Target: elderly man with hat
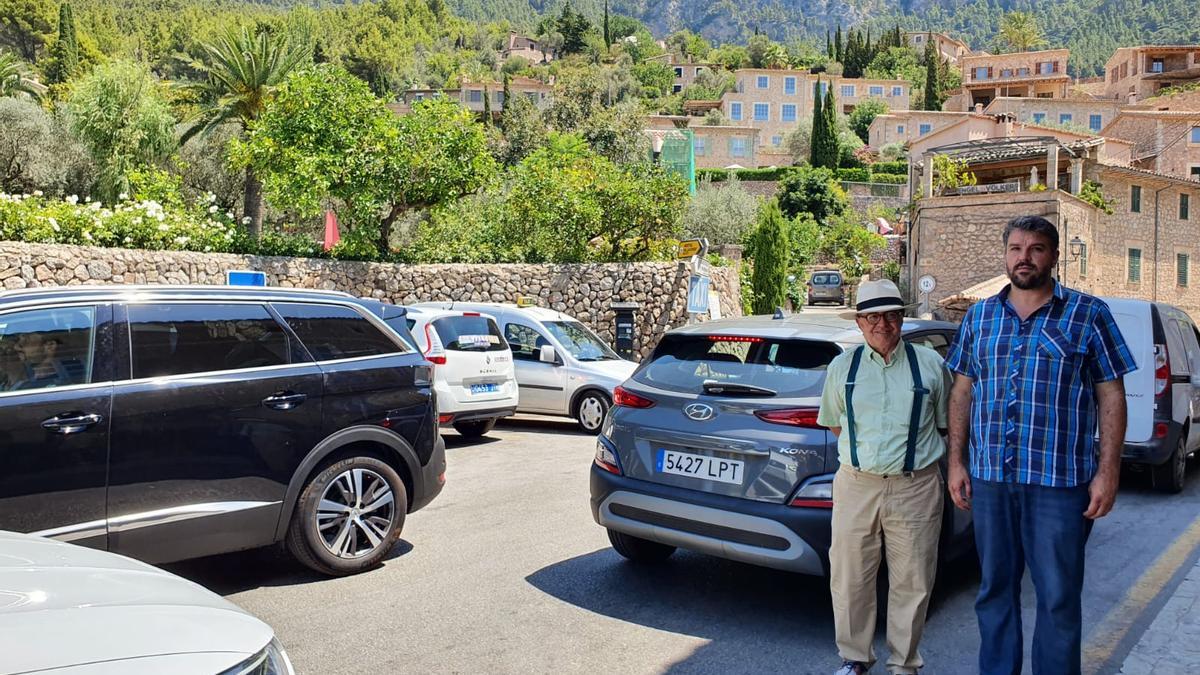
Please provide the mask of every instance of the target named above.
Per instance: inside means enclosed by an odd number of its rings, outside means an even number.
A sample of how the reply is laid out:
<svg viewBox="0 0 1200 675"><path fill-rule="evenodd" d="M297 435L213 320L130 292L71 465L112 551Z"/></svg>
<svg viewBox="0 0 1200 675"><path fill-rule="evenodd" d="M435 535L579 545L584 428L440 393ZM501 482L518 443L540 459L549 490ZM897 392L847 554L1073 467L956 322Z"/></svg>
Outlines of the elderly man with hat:
<svg viewBox="0 0 1200 675"><path fill-rule="evenodd" d="M830 573L837 647L843 663L836 675L865 673L876 663L873 647L876 619L876 580L882 556L886 555L889 585L887 627L888 658L885 665L890 673L916 673L924 664L918 650L935 575L944 496L943 480L938 464L946 449L939 430L946 427L950 379L942 358L932 349L905 342L900 336L906 307L895 284L888 280L864 282L859 288L856 309L841 316L855 320L866 344L848 349L829 364L817 420L837 435L840 467L834 479Z"/></svg>

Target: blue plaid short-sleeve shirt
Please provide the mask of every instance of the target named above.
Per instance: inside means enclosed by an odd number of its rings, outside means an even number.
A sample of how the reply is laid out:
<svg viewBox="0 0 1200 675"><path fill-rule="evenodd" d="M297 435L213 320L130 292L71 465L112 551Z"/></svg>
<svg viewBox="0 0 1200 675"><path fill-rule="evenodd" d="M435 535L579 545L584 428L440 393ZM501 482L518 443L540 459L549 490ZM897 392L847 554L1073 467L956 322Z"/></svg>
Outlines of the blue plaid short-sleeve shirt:
<svg viewBox="0 0 1200 675"><path fill-rule="evenodd" d="M1009 286L995 296L973 305L962 322L946 363L952 371L973 378L970 443L970 473L976 479L1057 487L1072 487L1090 482L1097 469L1097 450L1095 446L1096 410L1093 384L1118 378L1137 367L1107 305L1097 298L1064 287L1056 282L1052 299L1023 321L1008 301Z"/></svg>

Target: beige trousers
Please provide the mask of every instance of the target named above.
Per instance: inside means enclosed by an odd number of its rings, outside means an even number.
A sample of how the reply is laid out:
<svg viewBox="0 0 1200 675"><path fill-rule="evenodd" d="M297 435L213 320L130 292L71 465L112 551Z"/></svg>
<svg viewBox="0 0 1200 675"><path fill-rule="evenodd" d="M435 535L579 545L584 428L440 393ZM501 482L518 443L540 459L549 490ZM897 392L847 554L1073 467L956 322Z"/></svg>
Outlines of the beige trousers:
<svg viewBox="0 0 1200 675"><path fill-rule="evenodd" d="M843 464L835 477L833 488L832 539L830 553L830 574L837 646L842 659L872 665L876 662L873 647L877 609L876 581L882 553L886 553L889 586L887 623L888 669L891 673L916 673L924 664L918 650L936 572L937 553L943 507L943 482L935 464L912 474L886 477L865 473Z"/></svg>

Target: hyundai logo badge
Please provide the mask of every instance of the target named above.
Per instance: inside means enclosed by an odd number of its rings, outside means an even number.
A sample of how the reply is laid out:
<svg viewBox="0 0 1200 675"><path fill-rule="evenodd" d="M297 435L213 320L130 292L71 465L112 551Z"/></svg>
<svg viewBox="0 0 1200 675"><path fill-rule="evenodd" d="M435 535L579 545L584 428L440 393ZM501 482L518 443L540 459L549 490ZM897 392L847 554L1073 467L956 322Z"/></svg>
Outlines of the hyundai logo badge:
<svg viewBox="0 0 1200 675"><path fill-rule="evenodd" d="M694 403L687 406L683 410L686 416L695 421L703 421L711 419L714 415L714 409L706 404Z"/></svg>

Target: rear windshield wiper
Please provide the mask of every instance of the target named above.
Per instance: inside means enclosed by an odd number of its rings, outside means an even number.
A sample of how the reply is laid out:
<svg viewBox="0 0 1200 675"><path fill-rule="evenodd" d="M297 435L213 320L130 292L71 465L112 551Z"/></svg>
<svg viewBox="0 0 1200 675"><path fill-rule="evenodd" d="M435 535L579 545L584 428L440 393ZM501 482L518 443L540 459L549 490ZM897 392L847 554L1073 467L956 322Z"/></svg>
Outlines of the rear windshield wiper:
<svg viewBox="0 0 1200 675"><path fill-rule="evenodd" d="M703 389L706 394L737 396L773 396L778 395L776 391L768 388L745 384L720 382L712 380L703 381Z"/></svg>

